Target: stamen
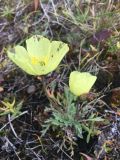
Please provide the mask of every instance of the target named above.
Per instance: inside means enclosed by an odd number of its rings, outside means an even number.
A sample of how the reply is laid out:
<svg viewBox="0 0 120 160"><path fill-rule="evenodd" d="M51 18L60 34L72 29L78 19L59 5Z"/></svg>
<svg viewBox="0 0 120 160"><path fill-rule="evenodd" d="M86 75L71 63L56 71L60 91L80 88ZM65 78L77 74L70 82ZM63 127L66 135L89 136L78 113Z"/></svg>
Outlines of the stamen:
<svg viewBox="0 0 120 160"><path fill-rule="evenodd" d="M39 59L35 58L37 57L33 57L32 56L31 61L34 66L34 64L38 64L39 63Z"/></svg>

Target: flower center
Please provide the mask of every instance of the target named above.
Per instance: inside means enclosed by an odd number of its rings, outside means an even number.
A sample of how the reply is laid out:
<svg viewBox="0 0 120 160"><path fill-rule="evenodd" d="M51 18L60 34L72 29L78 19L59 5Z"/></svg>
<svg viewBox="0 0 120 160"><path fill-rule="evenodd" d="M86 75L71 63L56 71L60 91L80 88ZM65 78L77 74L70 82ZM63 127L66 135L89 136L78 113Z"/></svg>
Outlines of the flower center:
<svg viewBox="0 0 120 160"><path fill-rule="evenodd" d="M31 63L34 65L39 63L39 59L35 58L37 57L32 57L31 59Z"/></svg>
<svg viewBox="0 0 120 160"><path fill-rule="evenodd" d="M31 59L31 63L34 65L39 64L41 66L45 66L48 62L48 61L47 57L46 57L40 61L41 60L35 57L32 57Z"/></svg>

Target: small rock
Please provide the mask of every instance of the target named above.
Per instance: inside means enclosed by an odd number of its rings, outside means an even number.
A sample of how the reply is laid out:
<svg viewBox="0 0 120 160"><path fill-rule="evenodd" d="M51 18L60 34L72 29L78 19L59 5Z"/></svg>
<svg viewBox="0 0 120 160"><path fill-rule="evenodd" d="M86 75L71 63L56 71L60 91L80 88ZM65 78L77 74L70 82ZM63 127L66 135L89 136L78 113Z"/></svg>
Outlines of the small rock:
<svg viewBox="0 0 120 160"><path fill-rule="evenodd" d="M3 87L0 87L0 92L3 92L4 91Z"/></svg>
<svg viewBox="0 0 120 160"><path fill-rule="evenodd" d="M30 94L34 93L36 90L36 89L35 85L30 85L27 89L27 93Z"/></svg>

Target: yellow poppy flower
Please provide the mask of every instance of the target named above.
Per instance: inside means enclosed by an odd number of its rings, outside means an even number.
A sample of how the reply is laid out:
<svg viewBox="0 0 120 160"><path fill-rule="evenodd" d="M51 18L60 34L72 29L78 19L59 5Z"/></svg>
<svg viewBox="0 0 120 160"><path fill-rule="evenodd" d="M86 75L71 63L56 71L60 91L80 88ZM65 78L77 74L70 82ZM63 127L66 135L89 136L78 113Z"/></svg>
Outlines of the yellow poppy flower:
<svg viewBox="0 0 120 160"><path fill-rule="evenodd" d="M97 78L98 77L94 76L87 72L82 72L75 71L71 72L69 79L69 84L70 90L74 95L79 96L83 94L84 94L88 93L95 82Z"/></svg>
<svg viewBox="0 0 120 160"><path fill-rule="evenodd" d="M17 65L22 69L29 74L34 75L45 75L51 72L56 69L59 64L65 55L69 50L69 49L68 45L60 41L51 41L48 39L42 36L32 36L32 37L26 40L26 48L23 47L19 45L15 46L15 53L14 53L10 51L6 52L8 53L8 57Z"/></svg>

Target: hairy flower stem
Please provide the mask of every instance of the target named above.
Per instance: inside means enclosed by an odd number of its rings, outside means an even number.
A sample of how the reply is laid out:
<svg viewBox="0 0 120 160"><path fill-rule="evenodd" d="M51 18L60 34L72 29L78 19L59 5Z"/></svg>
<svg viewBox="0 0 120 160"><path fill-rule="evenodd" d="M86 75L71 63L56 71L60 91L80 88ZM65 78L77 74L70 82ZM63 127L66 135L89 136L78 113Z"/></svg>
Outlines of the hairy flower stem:
<svg viewBox="0 0 120 160"><path fill-rule="evenodd" d="M40 79L42 83L43 89L44 92L46 96L51 104L51 106L55 109L59 110L59 108L58 106L57 108L58 104L55 98L52 94L50 95L46 88L48 88L45 86L47 86L45 82L45 77L43 76L41 76Z"/></svg>

